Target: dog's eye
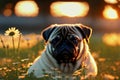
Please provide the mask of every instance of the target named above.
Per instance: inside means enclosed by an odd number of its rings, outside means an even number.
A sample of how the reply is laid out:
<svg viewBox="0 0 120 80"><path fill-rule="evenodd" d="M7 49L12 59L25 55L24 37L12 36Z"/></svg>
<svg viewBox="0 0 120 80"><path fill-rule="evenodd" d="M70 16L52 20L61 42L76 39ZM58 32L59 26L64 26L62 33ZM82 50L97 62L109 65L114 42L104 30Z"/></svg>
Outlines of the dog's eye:
<svg viewBox="0 0 120 80"><path fill-rule="evenodd" d="M69 40L76 44L78 43L79 39L77 36L71 35L68 37Z"/></svg>
<svg viewBox="0 0 120 80"><path fill-rule="evenodd" d="M56 40L60 40L61 38L60 34L59 36L58 34L55 39Z"/></svg>
<svg viewBox="0 0 120 80"><path fill-rule="evenodd" d="M53 44L55 44L61 40L61 36L59 35L58 35L50 42Z"/></svg>
<svg viewBox="0 0 120 80"><path fill-rule="evenodd" d="M69 38L71 40L76 40L77 39L74 35L70 35Z"/></svg>

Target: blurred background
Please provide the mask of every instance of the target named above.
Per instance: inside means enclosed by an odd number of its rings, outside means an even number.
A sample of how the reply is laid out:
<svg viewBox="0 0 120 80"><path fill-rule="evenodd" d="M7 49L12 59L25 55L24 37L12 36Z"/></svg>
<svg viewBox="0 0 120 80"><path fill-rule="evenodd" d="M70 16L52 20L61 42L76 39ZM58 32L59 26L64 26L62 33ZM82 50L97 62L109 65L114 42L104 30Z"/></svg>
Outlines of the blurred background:
<svg viewBox="0 0 120 80"><path fill-rule="evenodd" d="M31 32L39 32L44 28L52 24L57 23L81 23L89 26L93 28L94 30L94 32L119 32L120 30L120 0L80 0L43 0L45 1L37 0L0 0L0 31L2 32L6 30L6 28L13 26L17 27L18 28L26 33Z"/></svg>
<svg viewBox="0 0 120 80"><path fill-rule="evenodd" d="M120 78L120 27L120 0L0 0L0 34L2 34L0 37L1 38L1 42L0 46L3 46L3 42L7 43L8 42L11 44L8 46L12 46L11 43L10 39L7 39L3 37L5 35L3 35L6 30L11 27L15 27L20 30L20 32L24 34L29 34L24 38L26 39L21 39L21 46L25 46L26 45L28 49L26 49L26 51L21 49L21 53L20 55L18 54L17 56L22 58L28 58L33 61L36 57L36 56L40 55L40 51L38 51L43 49L43 42L38 43L40 38L41 42L41 36L39 39L37 34L32 34L30 33L35 33L40 34L41 31L45 28L52 24L65 23L81 23L87 26L90 26L93 30L93 34L90 40L89 46L92 54L98 66L98 75L96 79L97 80L119 80ZM14 57L16 60L16 55L9 51L9 48L7 48L9 54L5 54L3 53L7 53L6 48L2 47L0 53L0 58L1 62L7 63L6 64L10 62L5 62L9 59L12 63L12 60L8 58ZM32 47L28 46L32 44Z"/></svg>

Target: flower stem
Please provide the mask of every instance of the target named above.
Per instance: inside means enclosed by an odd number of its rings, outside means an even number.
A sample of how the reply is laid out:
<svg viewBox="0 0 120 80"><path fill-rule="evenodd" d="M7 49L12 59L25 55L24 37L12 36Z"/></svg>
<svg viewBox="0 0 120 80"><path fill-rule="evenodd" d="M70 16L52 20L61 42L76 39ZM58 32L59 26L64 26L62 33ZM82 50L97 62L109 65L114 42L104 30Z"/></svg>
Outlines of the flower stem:
<svg viewBox="0 0 120 80"><path fill-rule="evenodd" d="M15 48L14 37L12 37L13 49L14 53L16 53Z"/></svg>
<svg viewBox="0 0 120 80"><path fill-rule="evenodd" d="M20 34L19 37L17 50L18 56L20 52L20 46L21 38L22 34Z"/></svg>
<svg viewBox="0 0 120 80"><path fill-rule="evenodd" d="M8 53L8 50L4 43L4 42L1 36L0 37L0 38L2 45L4 50L5 48L5 55L9 54Z"/></svg>
<svg viewBox="0 0 120 80"><path fill-rule="evenodd" d="M5 48L5 45L3 40L1 36L0 37L3 48Z"/></svg>

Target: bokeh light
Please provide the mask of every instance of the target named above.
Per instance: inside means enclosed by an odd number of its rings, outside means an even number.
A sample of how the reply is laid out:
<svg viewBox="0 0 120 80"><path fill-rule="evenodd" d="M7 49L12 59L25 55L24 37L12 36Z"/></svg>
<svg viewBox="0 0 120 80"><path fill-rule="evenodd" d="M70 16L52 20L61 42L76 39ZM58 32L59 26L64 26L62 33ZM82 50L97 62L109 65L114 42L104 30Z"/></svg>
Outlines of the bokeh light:
<svg viewBox="0 0 120 80"><path fill-rule="evenodd" d="M19 1L15 6L15 13L17 16L28 17L34 17L38 15L39 13L39 8L35 1Z"/></svg>
<svg viewBox="0 0 120 80"><path fill-rule="evenodd" d="M87 2L64 2L58 1L60 2L53 2L50 7L50 11L52 15L52 16L57 17L61 17L65 16L70 17L83 17L87 15L89 10L89 6Z"/></svg>
<svg viewBox="0 0 120 80"><path fill-rule="evenodd" d="M13 11L12 13L12 7L13 7L12 3L9 3L5 5L5 9L3 11L3 15L7 17L12 15Z"/></svg>
<svg viewBox="0 0 120 80"><path fill-rule="evenodd" d="M120 33L108 33L104 34L104 36L102 38L103 42L108 45L111 46L120 46Z"/></svg>
<svg viewBox="0 0 120 80"><path fill-rule="evenodd" d="M3 13L4 16L8 16L7 17L12 15L12 10L10 9L5 9Z"/></svg>
<svg viewBox="0 0 120 80"><path fill-rule="evenodd" d="M118 0L103 0L107 3L114 4L118 3Z"/></svg>
<svg viewBox="0 0 120 80"><path fill-rule="evenodd" d="M103 12L103 16L108 19L118 19L119 17L117 11L115 9L108 5L106 5Z"/></svg>

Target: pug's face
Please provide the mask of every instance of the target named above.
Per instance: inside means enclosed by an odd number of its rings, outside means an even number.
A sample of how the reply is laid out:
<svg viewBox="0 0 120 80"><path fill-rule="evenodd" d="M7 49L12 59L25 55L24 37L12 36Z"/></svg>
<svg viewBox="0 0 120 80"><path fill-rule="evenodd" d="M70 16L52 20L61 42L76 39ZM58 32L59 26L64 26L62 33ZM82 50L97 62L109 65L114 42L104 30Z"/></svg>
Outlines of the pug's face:
<svg viewBox="0 0 120 80"><path fill-rule="evenodd" d="M53 57L57 60L58 64L65 63L70 63L75 64L76 61L78 57L80 49L81 41L82 41L82 37L79 33L79 35L77 34L73 31L69 29L64 30L65 28L66 27L62 27L56 34L55 37L50 40L50 43L53 49L52 52Z"/></svg>
<svg viewBox="0 0 120 80"><path fill-rule="evenodd" d="M58 24L56 25L52 25L43 31L43 37L50 46L50 47L49 51L52 56L56 59L57 63L61 65L61 64L65 63L63 64L69 64L69 63L73 65L75 65L77 60L80 58L81 52L83 48L83 41L84 39L87 43L91 34L91 30L92 32L91 28L84 26L80 24Z"/></svg>

